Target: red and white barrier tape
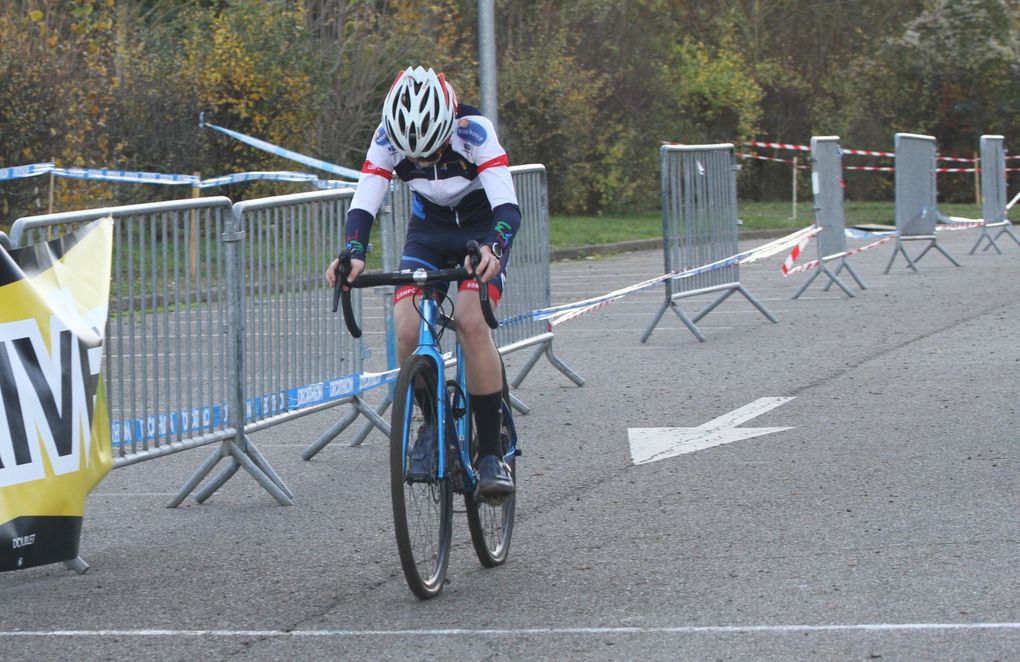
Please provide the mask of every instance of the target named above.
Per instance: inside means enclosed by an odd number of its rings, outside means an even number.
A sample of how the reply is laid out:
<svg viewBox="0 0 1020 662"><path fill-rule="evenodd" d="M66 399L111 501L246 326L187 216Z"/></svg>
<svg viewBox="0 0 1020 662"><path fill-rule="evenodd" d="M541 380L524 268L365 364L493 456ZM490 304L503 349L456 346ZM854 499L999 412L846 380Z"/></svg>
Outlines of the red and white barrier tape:
<svg viewBox="0 0 1020 662"><path fill-rule="evenodd" d="M809 146L796 144L758 141L750 141L748 144L753 146L776 149L781 149L801 151L811 151ZM843 154L869 156L885 157L892 158L896 156L894 152L845 148L841 148ZM978 161L978 158L937 155L937 160L972 163ZM1008 158L1020 158L1020 157L1005 157Z"/></svg>
<svg viewBox="0 0 1020 662"><path fill-rule="evenodd" d="M890 172L895 171L895 167L889 166L844 166L845 171L846 170L873 171Z"/></svg>
<svg viewBox="0 0 1020 662"><path fill-rule="evenodd" d="M786 275L793 266L802 251L811 239L813 235L806 235L791 251L781 267L783 274Z"/></svg>
<svg viewBox="0 0 1020 662"><path fill-rule="evenodd" d="M755 158L761 161L774 161L778 163L789 163L793 165L794 159L780 158L773 156L763 156L760 154L749 154L746 152L740 152L736 154L739 158Z"/></svg>
<svg viewBox="0 0 1020 662"><path fill-rule="evenodd" d="M794 267L788 271L784 272L785 277L804 271L815 268L821 265L822 259L816 259L804 264ZM894 238L896 235L890 235L872 243L847 252L843 257L849 257L850 255L872 249Z"/></svg>
<svg viewBox="0 0 1020 662"><path fill-rule="evenodd" d="M882 151L868 150L846 148L842 148L842 152L845 154L870 156L887 157L895 157L895 153Z"/></svg>
<svg viewBox="0 0 1020 662"><path fill-rule="evenodd" d="M810 146L782 143L752 141L746 144L748 144L759 147L778 149L783 149L801 151L810 151Z"/></svg>
<svg viewBox="0 0 1020 662"><path fill-rule="evenodd" d="M964 219L956 217L949 217L948 224L936 226L936 231L951 231L972 229L981 227L985 225L984 220L970 219Z"/></svg>
<svg viewBox="0 0 1020 662"><path fill-rule="evenodd" d="M776 254L786 249L792 245L798 244L809 239L820 232L821 228L814 224L783 237L772 241L752 250L750 254L745 258L741 259L740 264L747 264Z"/></svg>
<svg viewBox="0 0 1020 662"><path fill-rule="evenodd" d="M666 274L592 298L531 312L518 317L522 319L535 319L546 320L550 328L602 307L629 294L645 289L657 283L670 279L683 279L736 264L746 264L784 250L792 243L800 241L805 235L812 236L821 230L815 226L809 226L781 238L731 257L685 271ZM505 325L517 318L500 322Z"/></svg>
<svg viewBox="0 0 1020 662"><path fill-rule="evenodd" d="M792 165L796 162L791 159L785 159L748 153L739 153L736 155L740 158L754 159L782 163ZM810 165L801 161L797 161L795 166L799 169L811 169Z"/></svg>

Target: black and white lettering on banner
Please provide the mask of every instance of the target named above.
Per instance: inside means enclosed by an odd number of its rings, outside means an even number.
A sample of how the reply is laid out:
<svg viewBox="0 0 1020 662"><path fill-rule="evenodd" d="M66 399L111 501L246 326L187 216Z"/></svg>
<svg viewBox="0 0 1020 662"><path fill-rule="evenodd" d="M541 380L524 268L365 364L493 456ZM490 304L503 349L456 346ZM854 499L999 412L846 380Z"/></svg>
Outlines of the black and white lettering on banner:
<svg viewBox="0 0 1020 662"><path fill-rule="evenodd" d="M85 498L112 466L110 429L100 376L102 346L109 299L113 220L107 217L55 240L0 253L0 572L77 558Z"/></svg>

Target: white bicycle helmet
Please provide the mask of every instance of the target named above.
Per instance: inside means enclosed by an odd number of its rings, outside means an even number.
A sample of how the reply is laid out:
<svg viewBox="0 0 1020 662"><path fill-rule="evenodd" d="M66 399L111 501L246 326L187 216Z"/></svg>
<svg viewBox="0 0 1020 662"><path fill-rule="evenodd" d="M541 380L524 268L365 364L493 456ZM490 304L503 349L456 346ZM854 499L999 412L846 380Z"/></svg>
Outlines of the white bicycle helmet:
<svg viewBox="0 0 1020 662"><path fill-rule="evenodd" d="M444 79L443 74L419 66L414 68L409 67L398 74L385 99L382 115L384 127L389 141L396 150L408 158L421 159L434 154L453 134L457 103L452 85Z"/></svg>

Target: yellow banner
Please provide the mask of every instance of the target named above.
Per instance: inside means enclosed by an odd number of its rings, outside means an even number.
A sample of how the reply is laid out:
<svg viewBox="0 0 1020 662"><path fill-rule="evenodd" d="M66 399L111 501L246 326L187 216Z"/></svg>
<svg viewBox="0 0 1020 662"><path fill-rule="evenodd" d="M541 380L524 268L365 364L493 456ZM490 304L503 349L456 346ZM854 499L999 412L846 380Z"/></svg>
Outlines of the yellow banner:
<svg viewBox="0 0 1020 662"><path fill-rule="evenodd" d="M107 217L53 241L8 251L0 247L0 524L0 572L76 558L86 497L112 466L110 429L100 373L109 300L113 220Z"/></svg>

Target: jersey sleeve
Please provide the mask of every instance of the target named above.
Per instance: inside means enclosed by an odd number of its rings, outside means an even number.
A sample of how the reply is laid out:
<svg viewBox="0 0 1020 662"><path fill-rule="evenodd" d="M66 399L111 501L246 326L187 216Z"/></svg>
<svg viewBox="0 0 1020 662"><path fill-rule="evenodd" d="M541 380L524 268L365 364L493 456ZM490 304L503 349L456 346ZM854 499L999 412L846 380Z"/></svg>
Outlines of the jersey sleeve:
<svg viewBox="0 0 1020 662"><path fill-rule="evenodd" d="M509 257L509 252L521 222L521 216L509 166L508 156L499 141L491 121L480 115L470 115L458 119L456 132L458 138L462 141L478 171L478 176L493 211L493 226L485 242L497 244L502 248L504 267Z"/></svg>
<svg viewBox="0 0 1020 662"><path fill-rule="evenodd" d="M361 175L347 217L345 227L345 244L355 258L364 260L365 248L368 244L373 221L386 195L395 165L395 153L387 138L384 128L381 124L375 133L361 170Z"/></svg>
<svg viewBox="0 0 1020 662"><path fill-rule="evenodd" d="M509 169L509 161L506 153L499 141L491 121L479 114L458 118L456 132L458 137L468 149L470 161L477 167L479 179L493 210L503 204L518 204Z"/></svg>

